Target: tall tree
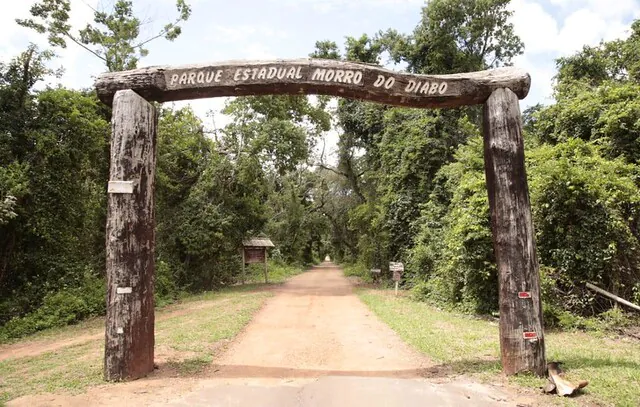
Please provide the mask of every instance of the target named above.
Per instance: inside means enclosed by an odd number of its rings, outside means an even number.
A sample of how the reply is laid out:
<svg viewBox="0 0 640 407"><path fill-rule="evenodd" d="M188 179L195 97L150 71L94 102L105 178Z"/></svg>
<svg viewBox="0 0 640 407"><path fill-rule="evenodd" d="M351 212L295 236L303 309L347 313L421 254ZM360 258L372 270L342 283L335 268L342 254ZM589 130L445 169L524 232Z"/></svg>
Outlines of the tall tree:
<svg viewBox="0 0 640 407"><path fill-rule="evenodd" d="M421 21L411 34L401 34L394 30L379 33L378 37L395 62L405 62L409 71L417 73L438 74L473 71L510 64L512 59L523 52L524 44L514 32L513 24L508 21L513 13L507 8L511 0L432 0L423 8Z"/></svg>
<svg viewBox="0 0 640 407"><path fill-rule="evenodd" d="M453 160L456 148L478 131L479 109L436 110L424 111L397 108L350 100L339 100L337 112L337 123L341 131L337 167L329 169L345 177L359 204L351 212L351 224L359 237L358 251L364 261L369 262L373 258L365 253L380 254L380 250L366 242L386 247L390 256L402 257L404 251L413 244L422 205L428 200L434 186L434 179L440 168ZM339 53L336 44L329 41L318 42L312 56L335 58L379 64L385 51L393 62L406 64L409 72L439 74L478 70L509 64L523 49L522 42L514 33L507 0L432 0L423 8L421 21L410 34L402 34L394 30L379 33L372 37L366 35L356 38L347 38L343 56Z"/></svg>

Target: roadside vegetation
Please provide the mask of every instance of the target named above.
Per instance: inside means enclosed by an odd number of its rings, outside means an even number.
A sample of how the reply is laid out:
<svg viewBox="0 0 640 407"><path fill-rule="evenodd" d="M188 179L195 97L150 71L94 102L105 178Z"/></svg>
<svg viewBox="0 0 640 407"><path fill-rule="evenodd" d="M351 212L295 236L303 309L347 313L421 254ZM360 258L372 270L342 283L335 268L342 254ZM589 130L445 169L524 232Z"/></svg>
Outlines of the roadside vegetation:
<svg viewBox="0 0 640 407"><path fill-rule="evenodd" d="M443 310L423 302L419 302L407 297L395 297L391 291L361 289L357 292L364 303L408 343L439 364L438 369L444 375L468 374L483 380L495 380L501 373L498 327L497 319L482 319L460 313ZM566 369L567 379L575 381L586 380L590 383L580 396L569 399L551 395L547 398L550 403L572 406L597 405L636 407L640 397L640 341L627 337L619 337L609 331L583 332L579 330L565 331L547 330L545 337L548 361L562 361L562 368ZM536 389L544 386L545 380L522 374L509 379L511 383Z"/></svg>
<svg viewBox="0 0 640 407"><path fill-rule="evenodd" d="M20 318L15 318L0 327L0 344L14 342L24 337L38 333L35 337L48 337L63 332L72 333L73 329L61 330L57 329L73 323L77 323L91 317L99 316L104 314L104 296L107 288L102 284L96 284L90 291L87 286L84 290L75 289L61 291L52 296L45 297L44 304L35 311ZM287 265L279 261L269 261L268 271L269 283L282 283L288 278L304 271L302 266ZM170 298L156 296L156 308L160 309L176 302L189 302L205 300L216 293L216 291L205 291L200 294L191 294L185 290ZM245 286L234 286L234 290L249 290L264 282L264 265L252 265L247 268L247 278ZM77 329L87 328L87 324L79 323Z"/></svg>

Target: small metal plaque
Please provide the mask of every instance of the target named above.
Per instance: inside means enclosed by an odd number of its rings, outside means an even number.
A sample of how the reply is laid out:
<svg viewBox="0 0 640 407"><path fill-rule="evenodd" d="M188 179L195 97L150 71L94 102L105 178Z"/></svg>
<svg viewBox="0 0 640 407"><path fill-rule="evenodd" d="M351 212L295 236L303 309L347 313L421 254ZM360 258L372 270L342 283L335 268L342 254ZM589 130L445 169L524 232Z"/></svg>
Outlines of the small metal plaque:
<svg viewBox="0 0 640 407"><path fill-rule="evenodd" d="M381 269L371 269L370 272L372 273L379 274L381 273Z"/></svg>
<svg viewBox="0 0 640 407"><path fill-rule="evenodd" d="M526 339L537 339L538 337L537 332L530 331L532 332L525 332L527 331L523 332L523 338Z"/></svg>
<svg viewBox="0 0 640 407"><path fill-rule="evenodd" d="M117 287L116 289L116 293L119 294L128 294L132 293L132 287Z"/></svg>
<svg viewBox="0 0 640 407"><path fill-rule="evenodd" d="M530 292L519 292L518 294L518 298L523 299L528 299L532 298L532 296Z"/></svg>
<svg viewBox="0 0 640 407"><path fill-rule="evenodd" d="M127 194L133 194L133 181L109 181L108 186L108 193Z"/></svg>
<svg viewBox="0 0 640 407"><path fill-rule="evenodd" d="M401 272L397 271L394 271L393 274L393 281L395 281L397 282L401 280L401 276L402 276Z"/></svg>

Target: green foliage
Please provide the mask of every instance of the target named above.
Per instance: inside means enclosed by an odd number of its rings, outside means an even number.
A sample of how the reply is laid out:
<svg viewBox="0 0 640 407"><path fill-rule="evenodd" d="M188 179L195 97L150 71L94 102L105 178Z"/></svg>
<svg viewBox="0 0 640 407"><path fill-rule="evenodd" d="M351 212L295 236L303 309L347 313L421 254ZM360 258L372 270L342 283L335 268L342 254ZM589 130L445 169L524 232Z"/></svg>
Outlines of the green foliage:
<svg viewBox="0 0 640 407"><path fill-rule="evenodd" d="M340 182L324 173L326 180L336 186L328 188L332 195L325 202L333 200L342 202L339 212L328 206L325 214L332 222L334 255L339 259L360 262L368 266L383 265L392 260L407 260L420 228L421 206L428 202L436 184L434 180L442 167L454 160L454 153L459 145L478 132L477 126L479 111L475 109L432 111L402 109L356 101L339 100L336 116L341 130L337 166L328 170L344 178ZM405 35L392 30L371 36L347 37L343 55L334 42L326 41L316 43L315 56L379 64L383 53L387 51L394 62L406 64L409 72L441 74L477 70L509 64L512 58L522 52L522 44L508 21L511 14L506 0L466 1L437 0L429 2L423 9L422 18L411 34ZM408 269L407 273L411 280L420 271ZM467 277L490 280L490 275L474 276L470 273ZM350 205L345 211L344 204Z"/></svg>
<svg viewBox="0 0 640 407"><path fill-rule="evenodd" d="M282 260L276 259L274 260L269 260L267 269L268 271L268 282L271 284L276 283L276 284L285 282L289 278L304 272L304 268L301 266L284 263ZM264 264L252 264L246 267L246 282L250 284L253 283L264 283ZM272 254L271 257L275 257Z"/></svg>
<svg viewBox="0 0 640 407"><path fill-rule="evenodd" d="M484 176L482 154L482 140L477 137L471 139L467 145L461 146L455 156L456 161L443 167L440 172L439 177L450 198L439 206L434 199L426 208L419 222L422 228L416 239L417 243L411 254L411 267L417 279L427 281L416 288L418 295L432 300L461 305L466 310L479 313L489 313L497 307L497 277L492 247L487 196Z"/></svg>
<svg viewBox="0 0 640 407"><path fill-rule="evenodd" d="M365 283L372 283L374 280L369 268L364 265L360 263L356 263L354 264L348 264L342 265L343 270L345 277L356 277L361 281Z"/></svg>
<svg viewBox="0 0 640 407"><path fill-rule="evenodd" d="M36 310L22 317L15 317L0 327L0 343L25 336L41 330L64 326L94 316L103 315L105 311L105 298L106 286L104 280L90 274L85 274L84 280L79 288L65 288L59 291L50 293L44 297L42 305Z"/></svg>
<svg viewBox="0 0 640 407"><path fill-rule="evenodd" d="M637 168L620 160L610 160L602 156L598 147L577 138L555 146L543 145L529 151L527 158L530 191L539 257L543 271L543 299L553 308L586 314L598 313L610 306L596 303L594 295L583 288L583 282L594 282L629 298L633 295L632 289L640 277L638 254L640 246L634 231L638 222L640 191L637 184ZM455 162L443 167L439 174L447 200L439 207L436 194L424 208L420 223L422 227L410 256L410 267L424 282L415 287L418 296L461 306L471 311L488 313L497 310L497 282L489 222L488 205L484 181L481 139L475 138L458 150ZM549 309L549 322L554 324L553 310Z"/></svg>
<svg viewBox="0 0 640 407"><path fill-rule="evenodd" d="M638 168L619 160L607 160L601 153L598 147L578 139L574 139L555 146L544 145L530 152L529 157L531 198L538 242L538 248L541 262L554 270L550 277L554 278L557 289L556 298L547 298L572 311L591 314L600 310L594 302L595 296L581 288L581 283L590 282L598 284L631 299L633 286L640 277L640 243L635 233L640 213L640 190L637 183Z"/></svg>
<svg viewBox="0 0 640 407"><path fill-rule="evenodd" d="M98 101L93 95L61 88L46 89L36 94L29 89L48 72L42 67L48 56L39 54L33 47L3 68L0 93L13 99L5 104L2 96L2 116L15 118L0 124L0 198L10 208L0 225L0 316L0 323L22 315L41 304L47 294L67 288L82 287L82 277L86 270L100 270L103 266L105 206L104 181L107 177L107 144L108 124L104 118Z"/></svg>
<svg viewBox="0 0 640 407"><path fill-rule="evenodd" d="M621 156L630 162L637 163L640 158L640 101L637 96L640 92L640 85L628 82L621 83L617 81L606 81L594 87L581 82L572 83L570 88L563 90L559 97L559 103L539 111L536 115L536 124L534 128L534 133L541 141L551 143L564 142L575 137L590 141L598 141L606 150L607 156L612 158Z"/></svg>
<svg viewBox="0 0 640 407"><path fill-rule="evenodd" d="M514 31L514 27L508 21L513 12L508 9L509 0L432 0L423 8L421 21L410 36L391 30L380 34L380 39L395 62L406 62L411 72L430 74L436 74L474 71L509 64L511 59L523 52L523 44Z"/></svg>

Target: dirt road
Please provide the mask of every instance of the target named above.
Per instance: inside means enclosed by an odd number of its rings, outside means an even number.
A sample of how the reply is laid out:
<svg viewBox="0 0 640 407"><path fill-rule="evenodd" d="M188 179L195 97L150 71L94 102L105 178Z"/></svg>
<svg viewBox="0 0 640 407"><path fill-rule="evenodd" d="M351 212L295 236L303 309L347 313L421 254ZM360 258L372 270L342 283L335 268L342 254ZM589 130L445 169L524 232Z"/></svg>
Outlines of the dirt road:
<svg viewBox="0 0 640 407"><path fill-rule="evenodd" d="M419 376L419 370L431 364L403 343L389 328L377 319L353 293L351 284L336 267L327 263L289 281L253 320L244 332L218 362L222 366L219 375L226 377L316 377L329 374L361 376L414 377Z"/></svg>
<svg viewBox="0 0 640 407"><path fill-rule="evenodd" d="M375 317L353 292L352 285L332 263L324 263L310 271L297 276L278 288L276 293L224 353L216 359L208 377L185 379L144 379L136 382L90 389L86 394L72 397L26 398L16 401L15 405L114 405L229 406L426 406L498 406L515 405L512 397L501 389L479 384L463 379L428 379L431 362L403 343L395 333Z"/></svg>

